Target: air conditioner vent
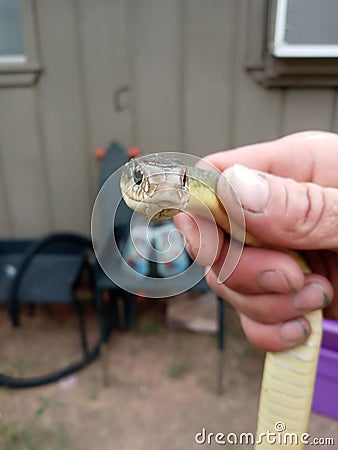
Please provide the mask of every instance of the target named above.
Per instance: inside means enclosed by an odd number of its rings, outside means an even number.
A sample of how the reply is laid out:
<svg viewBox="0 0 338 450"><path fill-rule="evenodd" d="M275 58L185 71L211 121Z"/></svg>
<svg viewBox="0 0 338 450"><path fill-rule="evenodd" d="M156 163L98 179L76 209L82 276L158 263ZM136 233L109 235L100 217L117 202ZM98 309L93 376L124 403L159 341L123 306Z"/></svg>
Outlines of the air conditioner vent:
<svg viewBox="0 0 338 450"><path fill-rule="evenodd" d="M333 58L338 57L338 0L273 0L271 3L269 28L269 49L272 55L279 58Z"/></svg>

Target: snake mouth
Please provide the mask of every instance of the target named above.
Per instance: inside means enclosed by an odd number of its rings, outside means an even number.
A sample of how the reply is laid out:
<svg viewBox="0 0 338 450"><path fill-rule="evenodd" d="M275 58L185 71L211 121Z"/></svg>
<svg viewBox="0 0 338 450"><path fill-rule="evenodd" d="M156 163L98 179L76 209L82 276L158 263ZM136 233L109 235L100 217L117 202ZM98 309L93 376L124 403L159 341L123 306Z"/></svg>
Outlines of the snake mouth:
<svg viewBox="0 0 338 450"><path fill-rule="evenodd" d="M138 196L131 196L132 192L125 192L123 196L124 199L128 205L130 207L138 213L148 217L152 220L161 220L172 217L186 209L189 202L189 192L172 187L159 188L150 196L146 195L142 197Z"/></svg>

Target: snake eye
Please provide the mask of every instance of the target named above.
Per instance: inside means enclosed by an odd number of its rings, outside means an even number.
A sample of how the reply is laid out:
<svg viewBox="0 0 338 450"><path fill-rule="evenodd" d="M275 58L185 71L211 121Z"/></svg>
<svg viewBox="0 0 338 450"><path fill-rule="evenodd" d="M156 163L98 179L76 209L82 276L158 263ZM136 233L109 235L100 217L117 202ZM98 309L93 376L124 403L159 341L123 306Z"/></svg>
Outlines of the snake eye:
<svg viewBox="0 0 338 450"><path fill-rule="evenodd" d="M183 187L185 187L187 184L187 173L185 170L182 180Z"/></svg>
<svg viewBox="0 0 338 450"><path fill-rule="evenodd" d="M137 167L135 167L133 173L134 182L138 185L141 184L141 183L143 179L143 174L141 170Z"/></svg>

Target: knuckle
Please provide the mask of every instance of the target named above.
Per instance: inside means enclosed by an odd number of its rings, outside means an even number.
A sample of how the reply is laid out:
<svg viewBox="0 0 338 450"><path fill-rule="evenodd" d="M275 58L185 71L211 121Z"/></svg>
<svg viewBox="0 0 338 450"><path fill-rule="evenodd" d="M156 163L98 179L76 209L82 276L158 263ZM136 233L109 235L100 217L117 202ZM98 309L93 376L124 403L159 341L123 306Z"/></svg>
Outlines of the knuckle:
<svg viewBox="0 0 338 450"><path fill-rule="evenodd" d="M308 234L313 232L317 228L318 224L322 221L326 207L326 203L323 189L313 184L305 184L305 202L303 210L300 218L301 222L299 229Z"/></svg>
<svg viewBox="0 0 338 450"><path fill-rule="evenodd" d="M327 199L325 195L325 190L313 183L306 183L298 184L295 190L294 182L285 185L285 204L284 227L284 232L287 236L292 235L300 244L306 239L317 233L319 224L324 221L327 209Z"/></svg>

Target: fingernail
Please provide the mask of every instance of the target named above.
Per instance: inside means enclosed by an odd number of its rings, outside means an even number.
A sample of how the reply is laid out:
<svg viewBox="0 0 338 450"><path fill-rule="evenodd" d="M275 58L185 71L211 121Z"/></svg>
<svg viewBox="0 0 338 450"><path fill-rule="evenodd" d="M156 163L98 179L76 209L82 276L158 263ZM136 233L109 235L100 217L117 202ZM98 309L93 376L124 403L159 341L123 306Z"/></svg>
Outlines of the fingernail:
<svg viewBox="0 0 338 450"><path fill-rule="evenodd" d="M283 293L287 294L294 290L292 286L285 273L281 271L277 270L267 270L262 272L258 276L257 281L259 286L266 291L270 292Z"/></svg>
<svg viewBox="0 0 338 450"><path fill-rule="evenodd" d="M186 236L185 247L185 248L187 252L191 259L195 259L197 255L197 253L191 243L187 237Z"/></svg>
<svg viewBox="0 0 338 450"><path fill-rule="evenodd" d="M184 238L184 245L187 252L192 259L194 259L196 255L194 254L193 250L193 246L190 240L189 239L189 233L185 232L188 231L182 228L184 227L181 227L180 230L183 234Z"/></svg>
<svg viewBox="0 0 338 450"><path fill-rule="evenodd" d="M326 307L331 302L330 298L323 288L319 283L309 283L304 286L301 290L294 295L293 300L293 304L296 309L303 311L316 309Z"/></svg>
<svg viewBox="0 0 338 450"><path fill-rule="evenodd" d="M302 341L307 337L308 333L307 327L301 319L296 320L283 323L280 327L280 335L281 339L290 343L296 343Z"/></svg>
<svg viewBox="0 0 338 450"><path fill-rule="evenodd" d="M235 191L234 196L236 201L240 203L244 210L254 213L263 213L268 203L270 192L269 186L266 179L263 175L253 170L247 168L241 165L236 164L232 168L230 176L230 181L232 189Z"/></svg>
<svg viewBox="0 0 338 450"><path fill-rule="evenodd" d="M191 236L194 230L193 229L190 223L185 220L177 222L175 222L176 227L178 228L183 235L184 239L184 243L186 250L191 258L194 259L196 255L194 254L192 242L191 242L189 237Z"/></svg>

